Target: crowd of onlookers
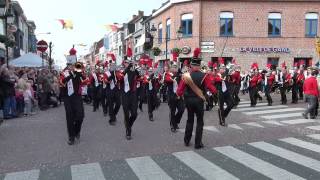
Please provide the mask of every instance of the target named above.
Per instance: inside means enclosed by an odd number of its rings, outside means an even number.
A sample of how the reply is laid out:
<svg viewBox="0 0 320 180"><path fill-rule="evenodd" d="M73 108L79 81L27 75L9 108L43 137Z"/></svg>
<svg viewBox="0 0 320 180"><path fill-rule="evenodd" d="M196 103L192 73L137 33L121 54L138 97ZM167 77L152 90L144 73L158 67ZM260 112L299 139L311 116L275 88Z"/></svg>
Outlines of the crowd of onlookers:
<svg viewBox="0 0 320 180"><path fill-rule="evenodd" d="M22 68L9 66L9 67L5 64L3 59L0 59L0 111L4 112L0 115L1 119L8 119L17 118L17 117L34 115L38 109L45 110L51 107L57 107L59 103L59 76L58 72L54 70L50 72L49 70L45 68L41 69L37 68L28 68L26 67Z"/></svg>

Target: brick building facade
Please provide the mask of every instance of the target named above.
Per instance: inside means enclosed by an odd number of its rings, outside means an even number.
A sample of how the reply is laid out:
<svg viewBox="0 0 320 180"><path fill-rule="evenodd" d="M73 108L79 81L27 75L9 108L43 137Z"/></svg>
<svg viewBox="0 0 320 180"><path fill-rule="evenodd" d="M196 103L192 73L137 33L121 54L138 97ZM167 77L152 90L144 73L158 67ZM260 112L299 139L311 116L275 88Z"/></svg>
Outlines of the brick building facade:
<svg viewBox="0 0 320 180"><path fill-rule="evenodd" d="M277 66L285 61L290 68L297 62L303 62L306 66L317 63L319 57L315 50L315 36L319 36L320 22L319 24L320 0L248 0L244 1L218 0L213 0L209 1L203 0L170 0L152 14L151 24L157 28L155 35L154 46L159 47L164 53L154 59L159 60L165 60L165 40L168 39L168 57L172 58L170 50L175 47L187 49L191 49L191 53L180 54L179 58L181 62L191 57L194 49L201 46L203 50L202 56L205 61L215 61L220 57L224 57L227 62L232 60L233 58L247 70L253 61L264 67L268 62ZM179 28L182 29L182 38L177 32Z"/></svg>

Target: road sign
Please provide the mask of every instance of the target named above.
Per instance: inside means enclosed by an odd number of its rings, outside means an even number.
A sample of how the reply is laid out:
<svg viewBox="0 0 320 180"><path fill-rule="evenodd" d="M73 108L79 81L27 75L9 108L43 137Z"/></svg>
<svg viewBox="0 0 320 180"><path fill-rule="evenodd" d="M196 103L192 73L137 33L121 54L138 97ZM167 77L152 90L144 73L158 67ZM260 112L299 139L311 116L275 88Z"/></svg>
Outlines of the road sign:
<svg viewBox="0 0 320 180"><path fill-rule="evenodd" d="M43 53L44 52L48 49L48 45L46 41L42 40L38 42L37 45L37 50Z"/></svg>
<svg viewBox="0 0 320 180"><path fill-rule="evenodd" d="M216 44L213 42L208 41L210 42L203 41L205 42L201 42L201 46L214 46Z"/></svg>

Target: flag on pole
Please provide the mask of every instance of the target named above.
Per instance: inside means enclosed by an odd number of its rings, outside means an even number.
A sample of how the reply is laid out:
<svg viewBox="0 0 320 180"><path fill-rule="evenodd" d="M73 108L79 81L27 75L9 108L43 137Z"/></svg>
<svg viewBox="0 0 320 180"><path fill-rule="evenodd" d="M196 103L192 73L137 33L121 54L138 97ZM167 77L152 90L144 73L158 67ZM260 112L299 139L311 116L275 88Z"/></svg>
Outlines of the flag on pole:
<svg viewBox="0 0 320 180"><path fill-rule="evenodd" d="M107 24L109 25L105 25L105 26L107 30L107 31L111 31L116 32L119 28L117 24Z"/></svg>
<svg viewBox="0 0 320 180"><path fill-rule="evenodd" d="M68 29L72 30L73 28L73 21L72 20L58 19L58 20L61 24L62 25L62 29Z"/></svg>

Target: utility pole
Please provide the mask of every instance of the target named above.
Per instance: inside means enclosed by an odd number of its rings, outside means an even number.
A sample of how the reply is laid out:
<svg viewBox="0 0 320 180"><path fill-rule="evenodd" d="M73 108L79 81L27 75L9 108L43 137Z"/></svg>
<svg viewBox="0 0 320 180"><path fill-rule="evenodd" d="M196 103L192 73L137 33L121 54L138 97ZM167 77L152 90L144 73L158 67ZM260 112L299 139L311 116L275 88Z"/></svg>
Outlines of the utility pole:
<svg viewBox="0 0 320 180"><path fill-rule="evenodd" d="M50 42L49 45L49 69L51 73L52 69L52 66L53 62L51 57L52 53L52 42Z"/></svg>

